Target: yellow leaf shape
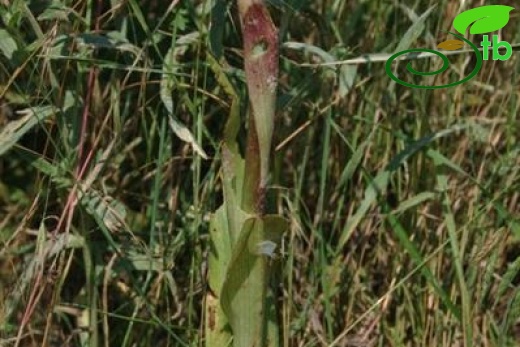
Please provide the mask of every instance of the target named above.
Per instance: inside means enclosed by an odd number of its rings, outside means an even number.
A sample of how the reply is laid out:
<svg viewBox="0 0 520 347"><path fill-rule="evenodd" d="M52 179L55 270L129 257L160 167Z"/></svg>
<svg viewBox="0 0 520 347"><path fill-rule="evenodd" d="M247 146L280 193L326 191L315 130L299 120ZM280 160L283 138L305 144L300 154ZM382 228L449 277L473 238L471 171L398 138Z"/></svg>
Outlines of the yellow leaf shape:
<svg viewBox="0 0 520 347"><path fill-rule="evenodd" d="M451 39L452 40L447 40L438 44L437 47L437 48L450 51L461 49L464 44L464 42L459 40Z"/></svg>

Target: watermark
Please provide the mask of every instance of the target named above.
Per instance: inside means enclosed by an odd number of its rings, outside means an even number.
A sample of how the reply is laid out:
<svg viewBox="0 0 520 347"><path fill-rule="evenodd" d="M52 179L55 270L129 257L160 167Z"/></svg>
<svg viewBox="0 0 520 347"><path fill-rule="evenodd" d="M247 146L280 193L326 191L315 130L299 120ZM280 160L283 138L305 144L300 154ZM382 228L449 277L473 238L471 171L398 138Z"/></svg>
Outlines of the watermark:
<svg viewBox="0 0 520 347"><path fill-rule="evenodd" d="M427 52L440 57L443 61L442 67L437 70L430 72L423 72L415 70L409 62L406 66L407 71L415 75L424 76L432 76L443 72L447 70L449 66L449 61L446 55L436 50L422 48L403 50L391 56L387 61L385 65L386 72L392 80L402 85L413 88L428 89L437 89L451 87L467 82L479 72L482 66L483 60L489 60L491 55L492 60L506 60L510 58L512 54L512 47L507 41L499 41L498 35L484 35L480 46L483 48L482 55L477 46L463 37L469 27L469 34L484 34L499 30L507 24L510 18L509 14L513 7L501 5L487 5L468 10L457 15L453 22L453 26L458 33L447 32L457 38L444 41L437 45L439 49L450 51L461 49L465 43L469 45L474 52L477 60L474 69L464 79L449 84L437 86L425 86L409 83L398 78L392 71L392 63L400 56Z"/></svg>

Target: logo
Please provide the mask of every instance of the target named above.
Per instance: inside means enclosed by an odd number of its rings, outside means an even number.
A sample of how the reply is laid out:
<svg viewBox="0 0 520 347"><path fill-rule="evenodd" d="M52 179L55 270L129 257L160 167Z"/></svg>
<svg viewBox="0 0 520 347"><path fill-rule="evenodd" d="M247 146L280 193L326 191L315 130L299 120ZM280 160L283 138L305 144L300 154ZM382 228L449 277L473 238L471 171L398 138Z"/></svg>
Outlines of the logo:
<svg viewBox="0 0 520 347"><path fill-rule="evenodd" d="M490 60L490 47L492 60L506 60L510 58L512 54L512 47L507 41L499 41L498 35L491 35L491 41L488 35L484 35L482 42L480 44L483 50L481 54L478 47L463 36L469 28L469 34L484 34L499 30L505 26L509 20L509 14L513 7L501 5L487 5L468 10L457 15L453 22L453 26L459 34L451 32L446 32L456 38L447 40L438 44L437 48L447 51L452 51L460 49L466 44L469 45L474 52L477 60L474 68L468 76L461 80L449 84L437 86L423 86L409 83L398 78L392 71L392 64L399 56L404 55L413 56L414 54L428 52L441 58L443 62L442 67L435 71L429 72L422 72L414 69L409 62L406 66L406 70L414 75L425 76L430 76L439 74L447 70L449 66L449 61L446 55L436 50L422 48L403 50L391 56L387 61L385 65L386 72L392 80L402 85L413 88L428 89L436 89L452 87L466 82L478 74L482 66L483 60Z"/></svg>

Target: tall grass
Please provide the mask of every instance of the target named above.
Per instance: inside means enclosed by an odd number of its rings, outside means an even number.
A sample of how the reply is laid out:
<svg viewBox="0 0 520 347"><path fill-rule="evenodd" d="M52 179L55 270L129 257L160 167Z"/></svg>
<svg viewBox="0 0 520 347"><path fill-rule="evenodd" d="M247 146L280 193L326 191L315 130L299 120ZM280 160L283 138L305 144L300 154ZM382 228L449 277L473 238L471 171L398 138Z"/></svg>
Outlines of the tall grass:
<svg viewBox="0 0 520 347"><path fill-rule="evenodd" d="M9 1L0 2L0 297L0 346L200 346L204 344L204 300L209 289L206 278L210 213L222 204L220 143L231 107L237 107L244 130L247 99L237 7L226 1ZM517 346L520 339L519 244L520 233L519 60L516 52L509 61L485 61L477 77L462 85L434 91L407 88L391 82L381 62L372 53L391 55L399 48L432 47L444 40L455 15L481 2L419 1L412 3L330 0L314 1L270 0L270 11L280 32L281 62L272 173L268 180L267 205L290 220L290 228L271 264L282 271L272 281L280 313L283 346ZM451 70L429 81L440 85L471 70L474 62L469 54L450 55ZM520 42L517 9L500 35L512 44ZM413 63L418 69L434 70L437 60L422 59ZM246 138L237 137L243 154Z"/></svg>

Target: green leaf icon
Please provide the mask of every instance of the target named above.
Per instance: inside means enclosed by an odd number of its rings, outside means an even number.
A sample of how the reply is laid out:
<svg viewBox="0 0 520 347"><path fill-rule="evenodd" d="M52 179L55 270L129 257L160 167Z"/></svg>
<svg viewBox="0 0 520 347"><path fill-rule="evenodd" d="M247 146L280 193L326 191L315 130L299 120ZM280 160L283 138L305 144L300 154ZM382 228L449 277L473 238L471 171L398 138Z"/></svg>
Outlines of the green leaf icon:
<svg viewBox="0 0 520 347"><path fill-rule="evenodd" d="M501 5L488 5L471 9L460 14L454 19L453 26L459 32L464 35L469 26L471 25L470 34L482 34L498 30L504 27L509 22L509 12L514 9L513 7Z"/></svg>

